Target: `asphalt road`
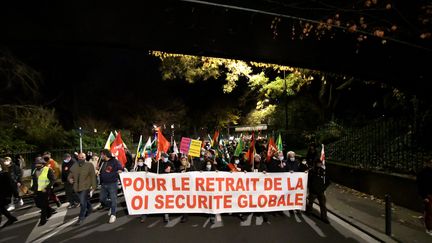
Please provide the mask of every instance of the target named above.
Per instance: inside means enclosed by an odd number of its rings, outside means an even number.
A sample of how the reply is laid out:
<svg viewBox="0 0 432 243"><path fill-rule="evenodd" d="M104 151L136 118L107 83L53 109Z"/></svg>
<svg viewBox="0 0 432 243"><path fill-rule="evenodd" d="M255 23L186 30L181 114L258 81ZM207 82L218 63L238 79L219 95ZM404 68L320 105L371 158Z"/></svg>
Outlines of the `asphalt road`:
<svg viewBox="0 0 432 243"><path fill-rule="evenodd" d="M13 213L20 220L11 226L0 229L0 242L117 242L203 242L207 243L214 242L330 242L375 242L374 239L330 214L329 217L331 224L325 224L317 216L307 216L303 213L290 215L287 211L280 215L269 215L271 224L264 223L261 217L250 214L245 222L241 222L235 215L223 214L215 224L210 224L207 215L194 214L189 216L189 221L184 223L180 222L181 215L170 215L170 222L164 223L161 215L150 215L144 223L140 223L138 216L129 216L122 196L120 196L116 223L108 224L107 211L95 211L79 226L74 226L79 212L79 208L67 209L68 203L64 203L49 220L46 225L38 227L39 211L29 200L22 208L17 208ZM93 198L93 208L98 206L97 198ZM7 220L3 217L2 224Z"/></svg>

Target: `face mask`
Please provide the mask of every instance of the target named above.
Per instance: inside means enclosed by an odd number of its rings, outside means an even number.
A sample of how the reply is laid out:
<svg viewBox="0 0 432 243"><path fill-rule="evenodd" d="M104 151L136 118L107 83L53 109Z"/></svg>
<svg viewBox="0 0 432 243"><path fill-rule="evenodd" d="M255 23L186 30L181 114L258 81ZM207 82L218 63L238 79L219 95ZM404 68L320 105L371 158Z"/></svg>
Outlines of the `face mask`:
<svg viewBox="0 0 432 243"><path fill-rule="evenodd" d="M80 164L84 164L85 163L85 159L82 159L78 161Z"/></svg>
<svg viewBox="0 0 432 243"><path fill-rule="evenodd" d="M168 160L168 158L163 158L163 162L167 162Z"/></svg>
<svg viewBox="0 0 432 243"><path fill-rule="evenodd" d="M285 158L282 156L280 156L279 159L281 161Z"/></svg>
<svg viewBox="0 0 432 243"><path fill-rule="evenodd" d="M67 163L71 160L69 159L65 159L64 162Z"/></svg>
<svg viewBox="0 0 432 243"><path fill-rule="evenodd" d="M306 164L307 163L305 159L304 161L303 159L302 164Z"/></svg>
<svg viewBox="0 0 432 243"><path fill-rule="evenodd" d="M290 161L294 162L292 161L295 161L295 159L296 158L292 157L291 156Z"/></svg>
<svg viewBox="0 0 432 243"><path fill-rule="evenodd" d="M144 162L138 162L138 166L142 167L144 164Z"/></svg>
<svg viewBox="0 0 432 243"><path fill-rule="evenodd" d="M48 162L50 159L49 157L44 157L44 159L43 157L44 161Z"/></svg>
<svg viewBox="0 0 432 243"><path fill-rule="evenodd" d="M239 160L235 160L235 164L239 164L240 161Z"/></svg>
<svg viewBox="0 0 432 243"><path fill-rule="evenodd" d="M204 156L205 152L201 152L201 155Z"/></svg>
<svg viewBox="0 0 432 243"><path fill-rule="evenodd" d="M210 171L212 167L211 165L206 165L207 172L208 171Z"/></svg>
<svg viewBox="0 0 432 243"><path fill-rule="evenodd" d="M11 162L10 161L6 161L3 163L7 166L10 165Z"/></svg>

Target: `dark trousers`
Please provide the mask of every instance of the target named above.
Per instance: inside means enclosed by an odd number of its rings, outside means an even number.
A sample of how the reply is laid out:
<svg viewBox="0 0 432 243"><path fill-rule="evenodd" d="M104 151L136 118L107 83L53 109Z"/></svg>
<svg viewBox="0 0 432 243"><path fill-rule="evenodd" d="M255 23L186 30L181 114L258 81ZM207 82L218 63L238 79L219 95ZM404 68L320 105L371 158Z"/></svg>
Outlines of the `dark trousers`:
<svg viewBox="0 0 432 243"><path fill-rule="evenodd" d="M322 219L327 220L327 216L326 199L324 193L320 193L316 194L314 193L310 193L307 199L307 206L306 211L311 212L312 212L313 202L316 200L314 199L318 199L319 204L320 208L320 212L321 216Z"/></svg>
<svg viewBox="0 0 432 243"><path fill-rule="evenodd" d="M85 191L78 192L78 194L80 202L80 212L79 219L82 220L88 215L92 212L92 208L89 196L89 190L83 190Z"/></svg>
<svg viewBox="0 0 432 243"><path fill-rule="evenodd" d="M13 194L12 194L14 198L15 204L20 198L19 193L19 189L17 183L18 182L12 182L13 192Z"/></svg>
<svg viewBox="0 0 432 243"><path fill-rule="evenodd" d="M79 200L77 193L74 192L73 185L66 181L65 183L64 181L65 194L66 192L67 199L70 204L70 205L74 205L79 202L80 202L80 198Z"/></svg>
<svg viewBox="0 0 432 243"><path fill-rule="evenodd" d="M0 205L0 218L2 214L3 215L7 218L9 219L7 220L11 220L15 217L11 215L10 212L7 211L6 206L8 206L2 203Z"/></svg>
<svg viewBox="0 0 432 243"><path fill-rule="evenodd" d="M424 202L424 220L425 226L427 230L432 230L432 195L428 195L427 197L429 201L430 202Z"/></svg>
<svg viewBox="0 0 432 243"><path fill-rule="evenodd" d="M48 195L50 200L54 201L55 203L59 203L60 201L56 194L55 194L53 189L48 189L50 190L47 190Z"/></svg>
<svg viewBox="0 0 432 243"><path fill-rule="evenodd" d="M37 207L41 209L41 214L40 221L42 222L46 222L47 218L49 218L51 215L52 210L50 206L49 207L48 198L49 196L47 192L45 192L37 191L36 194L35 199L35 203Z"/></svg>
<svg viewBox="0 0 432 243"><path fill-rule="evenodd" d="M100 194L99 195L99 199L101 203L101 205L105 207L109 207L111 209L111 213L112 215L116 215L117 207L117 182L113 183L111 183L101 184ZM108 201L108 196L110 199L110 201Z"/></svg>

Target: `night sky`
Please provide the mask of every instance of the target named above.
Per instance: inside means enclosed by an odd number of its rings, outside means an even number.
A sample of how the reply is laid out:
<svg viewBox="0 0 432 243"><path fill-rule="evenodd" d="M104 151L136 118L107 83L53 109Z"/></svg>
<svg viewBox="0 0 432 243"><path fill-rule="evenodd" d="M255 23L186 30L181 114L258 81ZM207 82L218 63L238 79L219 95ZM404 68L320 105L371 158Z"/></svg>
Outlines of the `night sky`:
<svg viewBox="0 0 432 243"><path fill-rule="evenodd" d="M143 1L131 3L105 2L101 5L85 2L74 2L68 3L44 1L32 2L16 1L2 4L0 18L0 46L9 50L18 58L42 74L44 99L43 103L49 107L55 107L66 127L72 127L77 117L91 115L101 119L110 119L115 125L120 123L111 113L130 115L143 108L142 104L164 107L178 99L182 100L193 115L214 102L225 102L235 104L238 93L223 95L221 87L224 81L206 81L191 85L181 80L161 81L157 58L147 56L150 49L170 52L244 59L276 63L353 75L366 78L379 79L392 84L403 85L418 91L426 81L431 79L430 66L431 50L432 43L423 41L413 43L425 46L429 51L390 42L383 46L380 40L373 40L359 46L354 37L339 32L336 39L292 39L292 27L297 23L286 18L281 21L277 38L273 35L270 25L274 17L260 14L176 1L161 1L154 5ZM300 10L295 11L276 2L258 1L248 5L240 1L233 1L234 5L306 17L326 18L326 12ZM396 1L400 9L410 21L416 18L410 14L415 5L403 5L404 1ZM315 5L314 1L304 1L305 7ZM212 1L218 3L228 3L228 1Z"/></svg>

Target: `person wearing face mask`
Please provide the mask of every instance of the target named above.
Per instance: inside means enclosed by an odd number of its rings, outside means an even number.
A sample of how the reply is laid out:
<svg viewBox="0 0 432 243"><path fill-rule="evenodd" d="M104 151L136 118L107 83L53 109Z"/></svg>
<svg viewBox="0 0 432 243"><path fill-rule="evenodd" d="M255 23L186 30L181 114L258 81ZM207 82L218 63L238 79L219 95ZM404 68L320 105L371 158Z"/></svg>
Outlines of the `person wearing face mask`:
<svg viewBox="0 0 432 243"><path fill-rule="evenodd" d="M216 167L211 161L207 161L203 166L200 171L201 172L206 172L217 171ZM218 215L219 214L214 215L216 214L209 214L209 219L211 224L214 224L216 219L216 215Z"/></svg>
<svg viewBox="0 0 432 243"><path fill-rule="evenodd" d="M137 165L134 170L134 172L150 172L150 170L147 165L152 163L152 159L150 158L146 158L147 161L148 159L147 163L145 163L145 159L143 157L139 157L137 160ZM140 222L143 223L144 223L147 217L147 215L146 214L142 214L141 216L140 214Z"/></svg>
<svg viewBox="0 0 432 243"><path fill-rule="evenodd" d="M309 166L306 159L303 159L301 163L299 165L299 172L307 172L309 170Z"/></svg>
<svg viewBox="0 0 432 243"><path fill-rule="evenodd" d="M41 209L40 221L38 225L39 226L45 225L47 221L56 211L49 206L49 196L48 192L54 183L55 182L55 178L53 170L50 167L46 166L47 162L41 157L36 157L35 162L35 168L32 173L31 189L35 194L35 203L37 207Z"/></svg>
<svg viewBox="0 0 432 243"><path fill-rule="evenodd" d="M102 204L98 207L99 211L105 208L109 208L108 215L110 216L109 223L113 223L116 221L117 201L117 195L119 175L123 170L121 163L114 157L108 149L101 150L101 165L99 171L99 175L101 187L100 192L99 199ZM110 201L108 201L108 196L110 197Z"/></svg>
<svg viewBox="0 0 432 243"><path fill-rule="evenodd" d="M254 157L254 172L263 173L267 173L267 168L266 164L258 153ZM262 216L261 217L263 218L263 222L269 224L271 223L268 217L268 213L264 212L259 212L255 214L258 217Z"/></svg>
<svg viewBox="0 0 432 243"><path fill-rule="evenodd" d="M288 172L299 172L299 168L300 164L296 158L295 156L295 152L291 151L287 152L287 158L286 167Z"/></svg>
<svg viewBox="0 0 432 243"><path fill-rule="evenodd" d="M92 210L90 199L93 193L96 188L96 178L95 171L94 167L92 163L86 161L86 154L81 152L78 156L78 161L73 165L67 178L69 182L73 184L74 191L78 194L80 203L80 212L78 220L75 225L80 225L87 216L91 214Z"/></svg>
<svg viewBox="0 0 432 243"><path fill-rule="evenodd" d="M12 162L12 161L11 157L5 157L4 162L4 169L6 173L8 173L12 181L13 193L13 199L10 204L7 211L11 211L15 209L15 204L17 204L21 207L23 205L23 201L19 194L19 187L20 187L22 183L21 178L22 180L22 171L19 167L19 166Z"/></svg>
<svg viewBox="0 0 432 243"><path fill-rule="evenodd" d="M64 185L66 196L69 203L68 208L67 206L68 209L75 208L79 205L79 200L78 196L74 191L73 187L73 183L70 183L68 179L69 174L72 167L76 162L76 161L69 153L65 153L63 157L62 170L62 176L61 178Z"/></svg>
<svg viewBox="0 0 432 243"><path fill-rule="evenodd" d="M283 152L281 151L275 151L269 163L268 170L270 172L286 172L286 162L284 159Z"/></svg>
<svg viewBox="0 0 432 243"><path fill-rule="evenodd" d="M189 159L185 156L182 156L180 160L180 165L177 170L178 173L183 173L193 171L195 171L195 169L188 160ZM182 223L187 222L188 218L188 214L184 213L181 218L181 221Z"/></svg>
<svg viewBox="0 0 432 243"><path fill-rule="evenodd" d="M12 224L17 221L17 218L11 215L11 214L6 208L6 207L9 203L14 189L12 180L10 177L9 173L3 170L3 167L5 167L4 163L4 159L0 159L0 185L2 185L2 187L0 191L0 222L1 224L1 219L3 214L8 220L2 227L2 228Z"/></svg>
<svg viewBox="0 0 432 243"><path fill-rule="evenodd" d="M330 181L327 177L325 167L319 159L315 159L315 166L309 170L308 175L308 184L309 194L307 198L307 202L306 211L308 214L312 213L312 208L314 200L318 198L320 208L321 220L326 223L329 224L327 216L326 199L325 195L325 191L329 185Z"/></svg>
<svg viewBox="0 0 432 243"><path fill-rule="evenodd" d="M166 153L162 152L161 154L161 158L159 162L158 173L163 174L176 172L176 170L174 164L170 161L169 160L169 155ZM163 220L165 223L169 222L169 214L164 214L163 219Z"/></svg>

